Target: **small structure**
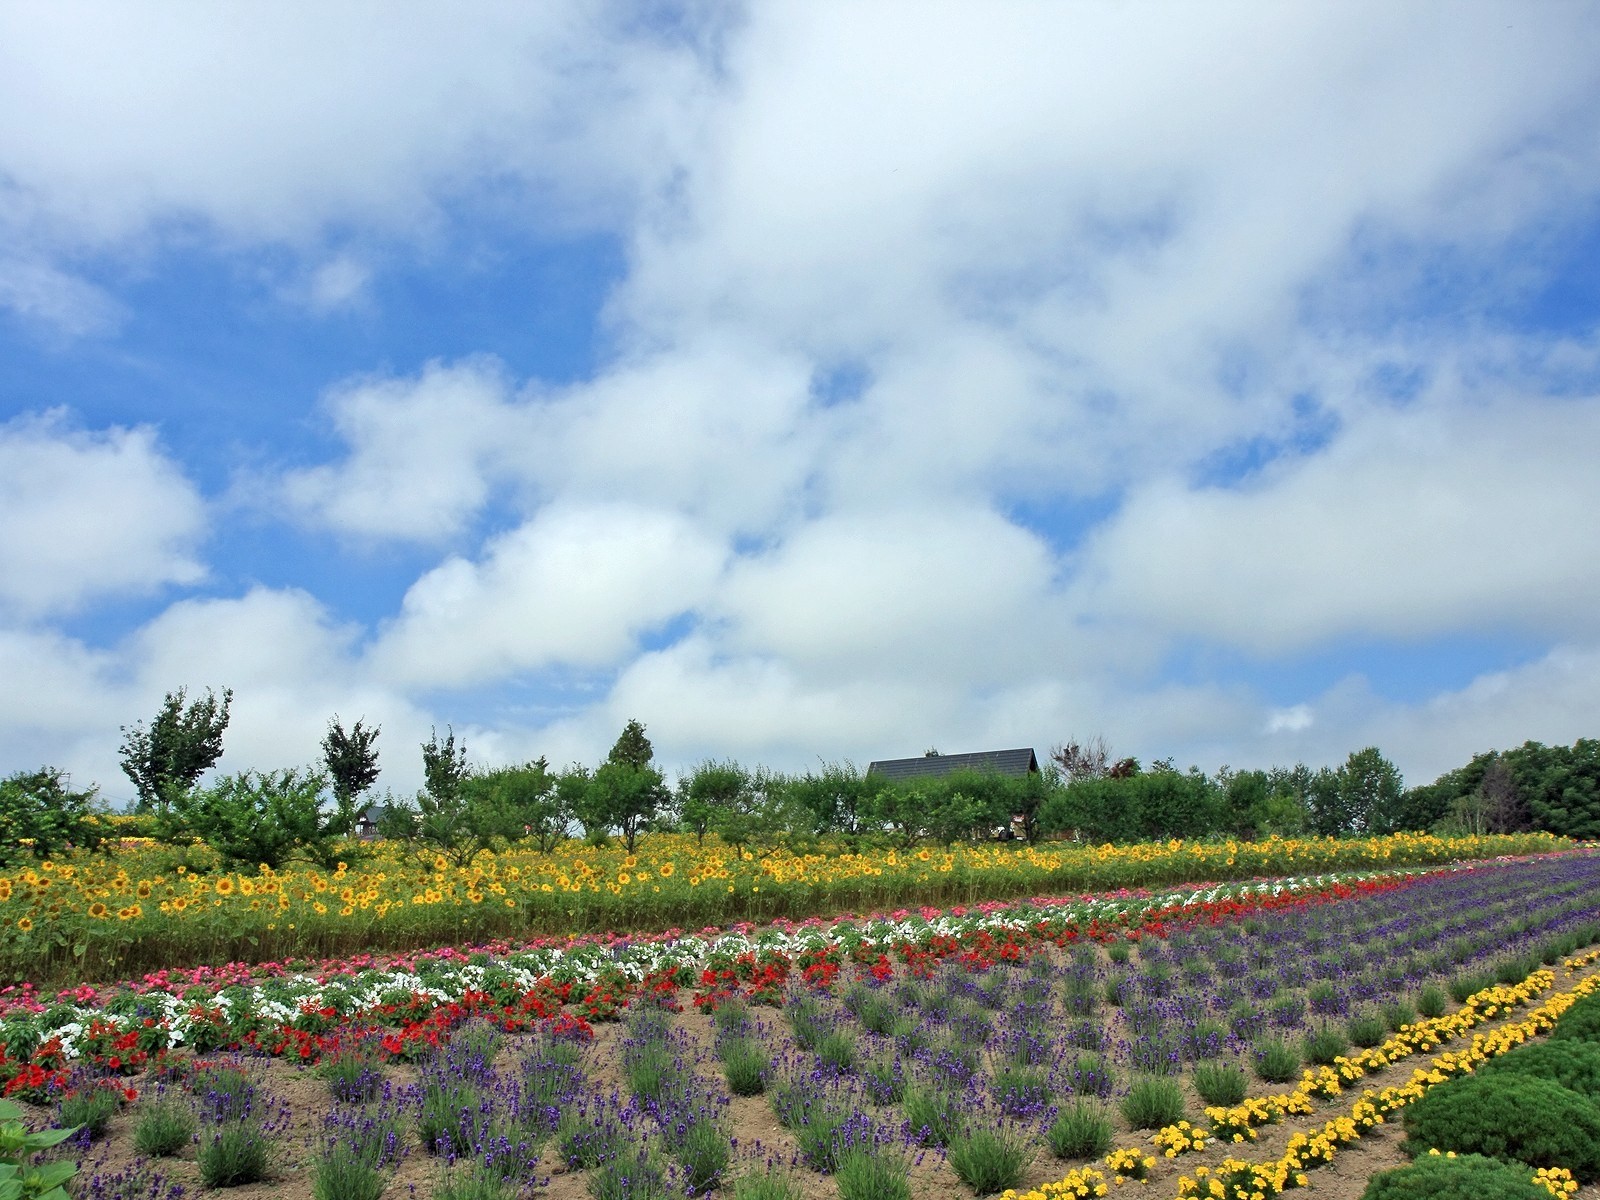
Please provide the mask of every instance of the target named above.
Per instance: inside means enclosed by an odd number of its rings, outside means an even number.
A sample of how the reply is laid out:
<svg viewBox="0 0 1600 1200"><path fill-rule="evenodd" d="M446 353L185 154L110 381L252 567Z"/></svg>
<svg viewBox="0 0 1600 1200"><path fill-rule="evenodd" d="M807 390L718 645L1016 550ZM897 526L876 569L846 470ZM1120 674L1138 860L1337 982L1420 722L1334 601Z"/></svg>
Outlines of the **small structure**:
<svg viewBox="0 0 1600 1200"><path fill-rule="evenodd" d="M892 781L943 776L959 771L989 772L1017 778L1040 773L1035 752L1032 747L953 754L930 753L913 758L872 761L867 768L868 776L877 775Z"/></svg>
<svg viewBox="0 0 1600 1200"><path fill-rule="evenodd" d="M375 803L366 807L357 815L355 827L355 835L362 840L373 840L378 836L377 829L383 806Z"/></svg>

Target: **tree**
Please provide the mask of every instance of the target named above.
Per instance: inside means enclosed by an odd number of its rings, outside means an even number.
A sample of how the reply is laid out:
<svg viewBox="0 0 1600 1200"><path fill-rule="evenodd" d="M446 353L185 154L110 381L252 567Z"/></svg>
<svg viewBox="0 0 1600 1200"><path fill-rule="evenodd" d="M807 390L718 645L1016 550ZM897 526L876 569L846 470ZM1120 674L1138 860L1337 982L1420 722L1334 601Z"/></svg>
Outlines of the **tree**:
<svg viewBox="0 0 1600 1200"><path fill-rule="evenodd" d="M823 763L820 772L807 771L805 775L789 779L786 785L790 795L805 810L812 833L836 832L852 838L861 832L871 787L853 763Z"/></svg>
<svg viewBox="0 0 1600 1200"><path fill-rule="evenodd" d="M457 866L466 866L488 845L481 833L473 829L464 793L470 773L466 760L466 744L457 745L452 728L447 726L447 737L442 743L437 737L436 728L430 730L430 739L421 745L426 785L416 798L418 812L415 822L415 837L453 860Z"/></svg>
<svg viewBox="0 0 1600 1200"><path fill-rule="evenodd" d="M501 767L472 774L464 783L469 835L487 840L500 839L511 843L531 837L541 853L547 853L566 836L569 814L557 789L557 776L550 772L547 759L541 757L522 765Z"/></svg>
<svg viewBox="0 0 1600 1200"><path fill-rule="evenodd" d="M724 815L738 809L751 791L751 778L749 772L735 762L715 762L707 760L698 765L690 775L681 780L679 786L681 822L686 831L696 835L697 845L702 845L705 834L713 829Z"/></svg>
<svg viewBox="0 0 1600 1200"><path fill-rule="evenodd" d="M1074 738L1051 749L1048 756L1060 767L1064 781L1069 785L1082 780L1100 778L1106 775L1109 769L1109 748L1103 736L1098 735L1081 744Z"/></svg>
<svg viewBox="0 0 1600 1200"><path fill-rule="evenodd" d="M1384 834L1396 831L1402 827L1402 778L1396 766L1384 757L1376 747L1367 747L1351 754L1338 774L1346 810L1352 814L1354 832Z"/></svg>
<svg viewBox="0 0 1600 1200"><path fill-rule="evenodd" d="M1528 821L1527 806L1516 783L1510 767L1498 754L1485 772L1477 793L1481 797L1487 831L1493 833L1508 833L1526 829Z"/></svg>
<svg viewBox="0 0 1600 1200"><path fill-rule="evenodd" d="M380 731L379 727L365 728L360 718L347 733L336 713L331 720L322 743L323 757L334 795L337 820L343 833L353 833L358 815L357 802L362 793L373 785L379 774L377 742Z"/></svg>
<svg viewBox="0 0 1600 1200"><path fill-rule="evenodd" d="M640 769L650 769L654 757L652 744L645 733L645 726L636 719L629 719L607 758L608 763L621 763Z"/></svg>
<svg viewBox="0 0 1600 1200"><path fill-rule="evenodd" d="M628 852L633 854L639 833L656 814L667 797L664 780L660 772L649 766L639 767L630 762L611 760L601 765L589 780L579 815L588 831L615 829L622 837Z"/></svg>
<svg viewBox="0 0 1600 1200"><path fill-rule="evenodd" d="M185 706L186 689L181 687L175 692L167 692L161 709L147 729L143 722L121 728L124 737L121 749L122 768L137 789L137 812L161 812L168 808L174 795L191 789L202 774L216 764L222 753L222 737L228 723L233 690L224 688L220 703L209 688L205 698Z"/></svg>
<svg viewBox="0 0 1600 1200"><path fill-rule="evenodd" d="M292 769L264 772L247 771L220 778L210 787L174 793L172 808L165 818L169 839L180 831L201 838L229 863L253 867L262 863L275 869L292 857L303 857L330 868L338 856L336 816L325 815L322 801L329 781L320 771Z"/></svg>
<svg viewBox="0 0 1600 1200"><path fill-rule="evenodd" d="M36 771L15 773L0 782L0 867L11 867L27 856L46 859L70 846L97 848L104 837L97 817L100 811L94 787L82 792L71 788L68 773L48 766Z"/></svg>

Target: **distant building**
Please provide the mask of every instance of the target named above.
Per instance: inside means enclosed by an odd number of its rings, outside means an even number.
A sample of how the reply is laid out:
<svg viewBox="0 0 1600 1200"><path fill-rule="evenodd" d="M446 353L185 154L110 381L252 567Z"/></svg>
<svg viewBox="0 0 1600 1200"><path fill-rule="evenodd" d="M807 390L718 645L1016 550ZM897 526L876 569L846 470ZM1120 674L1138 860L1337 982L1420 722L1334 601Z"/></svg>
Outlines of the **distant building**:
<svg viewBox="0 0 1600 1200"><path fill-rule="evenodd" d="M868 765L867 774L880 776L891 781L944 776L959 771L991 772L1005 776L1020 777L1040 773L1035 751L1031 748L1011 749L952 754L930 753L912 758L873 761Z"/></svg>

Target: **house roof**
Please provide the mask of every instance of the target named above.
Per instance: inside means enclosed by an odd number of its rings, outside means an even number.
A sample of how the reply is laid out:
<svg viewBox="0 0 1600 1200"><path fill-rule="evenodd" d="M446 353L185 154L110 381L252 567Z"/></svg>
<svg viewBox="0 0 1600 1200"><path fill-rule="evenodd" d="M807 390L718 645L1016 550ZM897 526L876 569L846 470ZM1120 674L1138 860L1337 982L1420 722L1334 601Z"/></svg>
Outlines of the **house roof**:
<svg viewBox="0 0 1600 1200"><path fill-rule="evenodd" d="M881 775L892 780L942 776L962 770L985 771L1008 776L1020 777L1040 771L1033 748L1019 748L966 753L930 755L902 759L874 761L868 765L867 775Z"/></svg>

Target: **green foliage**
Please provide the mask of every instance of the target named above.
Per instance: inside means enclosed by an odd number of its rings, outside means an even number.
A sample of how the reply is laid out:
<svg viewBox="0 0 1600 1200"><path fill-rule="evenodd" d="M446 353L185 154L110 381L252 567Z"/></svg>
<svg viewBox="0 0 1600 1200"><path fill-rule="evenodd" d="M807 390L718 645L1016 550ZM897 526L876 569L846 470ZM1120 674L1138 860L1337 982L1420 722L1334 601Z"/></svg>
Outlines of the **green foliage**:
<svg viewBox="0 0 1600 1200"><path fill-rule="evenodd" d="M322 742L323 758L334 796L337 816L335 824L337 832L346 835L353 835L358 814L357 802L361 794L372 786L379 775L377 741L380 731L377 727L367 729L359 718L349 731L345 731L337 714L331 720Z"/></svg>
<svg viewBox="0 0 1600 1200"><path fill-rule="evenodd" d="M1273 1083L1285 1083L1297 1078L1301 1068L1301 1057L1297 1050L1281 1039L1273 1038L1256 1045L1253 1054L1253 1065L1256 1075L1263 1081Z"/></svg>
<svg viewBox="0 0 1600 1200"><path fill-rule="evenodd" d="M467 836L486 847L497 842L513 843L530 838L544 854L565 838L571 814L546 759L542 757L525 764L502 767L470 774L462 783Z"/></svg>
<svg viewBox="0 0 1600 1200"><path fill-rule="evenodd" d="M682 1182L690 1195L703 1195L719 1182L732 1158L732 1146L728 1133L712 1120L697 1120L685 1131L681 1140L672 1149L672 1154L682 1169L683 1175Z"/></svg>
<svg viewBox="0 0 1600 1200"><path fill-rule="evenodd" d="M1039 823L1045 832L1075 831L1089 841L1129 841L1204 836L1224 827L1228 813L1223 789L1196 767L1181 773L1163 765L1151 771L1084 779L1053 792L1043 801Z"/></svg>
<svg viewBox="0 0 1600 1200"><path fill-rule="evenodd" d="M1389 1025L1381 1014L1374 1012L1363 1012L1352 1016L1347 1024L1346 1033L1352 1045L1364 1049L1376 1047L1384 1041L1389 1032Z"/></svg>
<svg viewBox="0 0 1600 1200"><path fill-rule="evenodd" d="M205 698L186 705L186 688L167 693L160 710L147 729L143 722L121 728L124 737L120 753L123 770L136 787L138 812L163 812L175 795L188 791L221 756L223 734L227 726L233 691L225 688L220 703L209 688Z"/></svg>
<svg viewBox="0 0 1600 1200"><path fill-rule="evenodd" d="M75 1126L32 1132L26 1123L23 1110L11 1100L0 1099L0 1200L20 1200L21 1196L34 1200L70 1200L65 1184L77 1173L77 1162L60 1161L41 1166L32 1165L35 1156L61 1143L78 1131Z"/></svg>
<svg viewBox="0 0 1600 1200"><path fill-rule="evenodd" d="M840 1200L911 1200L912 1194L908 1179L908 1165L902 1157L892 1152L876 1148L853 1148L839 1156L834 1176Z"/></svg>
<svg viewBox="0 0 1600 1200"><path fill-rule="evenodd" d="M120 1093L107 1086L85 1086L63 1097L59 1107L58 1125L86 1130L91 1139L101 1137L111 1118L119 1110L122 1100Z"/></svg>
<svg viewBox="0 0 1600 1200"><path fill-rule="evenodd" d="M1441 1155L1421 1155L1412 1164L1373 1175L1360 1200L1549 1200L1550 1192L1534 1182L1532 1169L1522 1165L1473 1154L1448 1157Z"/></svg>
<svg viewBox="0 0 1600 1200"><path fill-rule="evenodd" d="M1247 1096L1248 1082L1245 1072L1235 1065L1220 1063L1202 1063L1195 1069L1192 1081L1197 1092L1207 1106L1233 1106L1238 1104Z"/></svg>
<svg viewBox="0 0 1600 1200"><path fill-rule="evenodd" d="M314 1163L312 1178L312 1200L380 1200L389 1182L385 1174L364 1159L360 1151L346 1141L337 1141L325 1148Z"/></svg>
<svg viewBox="0 0 1600 1200"><path fill-rule="evenodd" d="M1558 1020L1556 1027L1551 1036L1553 1040L1575 1040L1600 1042L1600 992L1581 999L1570 1007Z"/></svg>
<svg viewBox="0 0 1600 1200"><path fill-rule="evenodd" d="M1433 984L1427 984L1419 992L1416 999L1416 1011L1424 1018L1432 1019L1443 1015L1448 1006L1447 998L1443 990Z"/></svg>
<svg viewBox="0 0 1600 1200"><path fill-rule="evenodd" d="M750 773L734 761L716 762L707 760L698 765L690 774L678 782L680 819L684 831L694 835L698 844L702 844L706 834L712 830L721 816L740 807L750 789Z"/></svg>
<svg viewBox="0 0 1600 1200"><path fill-rule="evenodd" d="M820 832L834 832L852 837L862 832L869 818L868 809L873 787L850 762L839 764L825 764L819 772L810 772L786 781L786 787L792 800L810 815L809 827Z"/></svg>
<svg viewBox="0 0 1600 1200"><path fill-rule="evenodd" d="M1557 1040L1525 1044L1483 1064L1477 1071L1480 1076L1513 1075L1546 1079L1593 1100L1600 1100L1600 1044L1583 1041Z"/></svg>
<svg viewBox="0 0 1600 1200"><path fill-rule="evenodd" d="M654 819L668 799L666 782L650 762L654 755L643 725L631 719L600 767L587 781L587 786L573 804L573 812L591 836L598 830L617 830L631 855L641 832Z"/></svg>
<svg viewBox="0 0 1600 1200"><path fill-rule="evenodd" d="M204 1135L196 1158L201 1180L210 1188L225 1188L258 1182L266 1178L268 1169L268 1144L265 1134L254 1121L229 1121Z"/></svg>
<svg viewBox="0 0 1600 1200"><path fill-rule="evenodd" d="M1314 832L1324 835L1386 833L1403 827L1402 780L1398 769L1373 746L1352 753L1337 771L1325 769L1312 778L1307 796L1311 825Z"/></svg>
<svg viewBox="0 0 1600 1200"><path fill-rule="evenodd" d="M803 1192L797 1180L787 1171L770 1167L762 1172L751 1171L736 1179L729 1194L732 1200L802 1200Z"/></svg>
<svg viewBox="0 0 1600 1200"><path fill-rule="evenodd" d="M1177 1082L1169 1078L1154 1076L1143 1076L1135 1080L1120 1105L1123 1116L1134 1129L1159 1129L1182 1120L1184 1112L1184 1097Z"/></svg>
<svg viewBox="0 0 1600 1200"><path fill-rule="evenodd" d="M1578 739L1571 747L1546 745L1531 741L1506 752L1487 751L1427 785L1409 790L1403 798L1406 829L1438 828L1445 831L1481 828L1488 832L1532 828L1581 839L1600 837L1600 739Z"/></svg>
<svg viewBox="0 0 1600 1200"><path fill-rule="evenodd" d="M1053 1154L1059 1158L1069 1160L1086 1160L1101 1157L1111 1148L1114 1132L1112 1121L1099 1105L1080 1099L1060 1111L1048 1129L1045 1137Z"/></svg>
<svg viewBox="0 0 1600 1200"><path fill-rule="evenodd" d="M1405 1110L1406 1152L1415 1155L1432 1148L1520 1161L1534 1167L1567 1167L1582 1184L1600 1179L1600 1109L1594 1102L1547 1079L1508 1074L1482 1075L1472 1074L1436 1086Z"/></svg>
<svg viewBox="0 0 1600 1200"><path fill-rule="evenodd" d="M96 816L100 811L94 788L78 792L69 787L69 776L63 771L48 767L33 772L18 772L0 781L0 867L14 866L29 854L41 858L56 855L69 845L94 848L100 845L104 834Z"/></svg>
<svg viewBox="0 0 1600 1200"><path fill-rule="evenodd" d="M187 1105L175 1100L158 1100L141 1106L134 1132L134 1144L139 1153L152 1157L163 1157L175 1155L188 1145L195 1131L196 1121L194 1113Z"/></svg>
<svg viewBox="0 0 1600 1200"><path fill-rule="evenodd" d="M292 857L303 857L330 867L337 856L337 817L326 817L321 807L327 779L319 773L292 769L267 772L247 771L219 778L211 787L174 794L170 810L159 820L167 841L185 835L199 837L228 863L252 866L263 863L275 869Z"/></svg>
<svg viewBox="0 0 1600 1200"><path fill-rule="evenodd" d="M947 1159L958 1178L978 1196L990 1195L1014 1187L1019 1182L1031 1156L1027 1142L1012 1131L979 1126L963 1132L952 1138L947 1151Z"/></svg>
<svg viewBox="0 0 1600 1200"><path fill-rule="evenodd" d="M1338 1057L1348 1056L1349 1042L1342 1032L1331 1027L1323 1027L1312 1032L1305 1040L1305 1058L1311 1063L1319 1065L1331 1065Z"/></svg>

